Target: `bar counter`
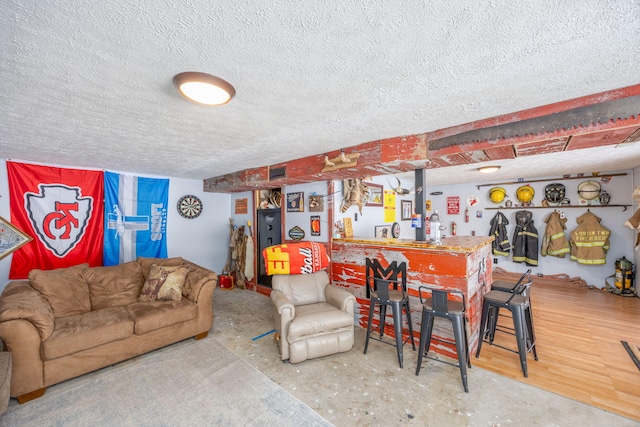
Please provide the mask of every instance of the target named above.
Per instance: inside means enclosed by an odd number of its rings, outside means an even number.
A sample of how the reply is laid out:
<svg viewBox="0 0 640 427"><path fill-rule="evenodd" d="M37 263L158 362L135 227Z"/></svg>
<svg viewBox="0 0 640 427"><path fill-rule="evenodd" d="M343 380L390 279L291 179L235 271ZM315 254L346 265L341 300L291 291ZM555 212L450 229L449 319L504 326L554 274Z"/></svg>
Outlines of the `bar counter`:
<svg viewBox="0 0 640 427"><path fill-rule="evenodd" d="M492 236L449 236L442 239L442 245L435 245L428 242L405 239L355 237L351 238L333 239L331 253L332 264L331 273L333 283L348 289L356 296L356 320L359 325L366 329L370 302L366 296L366 258L378 259L385 266L394 261L407 263L407 279L410 298L411 313L414 335L419 338L421 315L421 308L418 292L419 285L429 285L444 289L455 289L463 292L467 305L467 323L469 342L472 354L477 347L479 334L483 294L489 290L492 276L491 248ZM453 340L451 322L446 321L435 321L433 336ZM455 358L455 346L434 341L430 350ZM388 314L385 334L394 337L392 318ZM407 339L408 329L406 324L403 330ZM373 323L377 324L377 311Z"/></svg>
<svg viewBox="0 0 640 427"><path fill-rule="evenodd" d="M493 240L492 236L449 236L442 239L442 244L438 246L427 241L419 241L408 239L382 238L375 238L357 237L337 239L333 239L333 243L346 243L383 246L392 247L400 247L426 249L437 251L470 252L474 252L487 245L490 245Z"/></svg>

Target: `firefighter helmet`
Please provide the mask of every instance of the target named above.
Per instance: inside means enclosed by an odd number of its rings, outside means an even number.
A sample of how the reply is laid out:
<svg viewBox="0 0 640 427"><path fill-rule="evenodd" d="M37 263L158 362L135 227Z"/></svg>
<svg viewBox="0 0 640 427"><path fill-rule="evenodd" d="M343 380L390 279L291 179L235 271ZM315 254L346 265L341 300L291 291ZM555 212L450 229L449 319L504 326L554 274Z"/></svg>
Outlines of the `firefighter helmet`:
<svg viewBox="0 0 640 427"><path fill-rule="evenodd" d="M492 189L491 187L489 194L492 202L496 204L498 204L502 202L506 196L506 191L504 188L500 187L493 187Z"/></svg>
<svg viewBox="0 0 640 427"><path fill-rule="evenodd" d="M582 182L578 187L578 192L579 196L582 200L589 201L595 200L599 198L600 194L601 188L600 184L596 181L591 180L587 180Z"/></svg>
<svg viewBox="0 0 640 427"><path fill-rule="evenodd" d="M516 192L516 195L518 199L521 203L531 203L534 197L535 193L534 189L529 185L523 185L518 188Z"/></svg>
<svg viewBox="0 0 640 427"><path fill-rule="evenodd" d="M550 203L559 204L565 198L566 190L564 185L560 183L554 183L548 184L545 188L545 200Z"/></svg>
<svg viewBox="0 0 640 427"><path fill-rule="evenodd" d="M608 192L604 191L606 190L601 190L600 193L599 198L601 206L602 205L608 205L610 202L611 197Z"/></svg>

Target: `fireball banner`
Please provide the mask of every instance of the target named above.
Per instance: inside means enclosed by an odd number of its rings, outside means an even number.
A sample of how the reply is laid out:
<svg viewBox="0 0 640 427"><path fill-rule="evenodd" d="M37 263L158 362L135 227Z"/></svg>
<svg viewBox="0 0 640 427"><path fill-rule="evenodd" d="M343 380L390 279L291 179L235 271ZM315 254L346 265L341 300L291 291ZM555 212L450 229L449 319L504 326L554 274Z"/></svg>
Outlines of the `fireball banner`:
<svg viewBox="0 0 640 427"><path fill-rule="evenodd" d="M105 172L104 176L105 182L104 265L116 265L135 260L138 256L167 258L166 225L169 185L169 179L146 178L109 172Z"/></svg>
<svg viewBox="0 0 640 427"><path fill-rule="evenodd" d="M282 244L268 247L263 250L263 257L265 261L265 269L267 275L280 274L310 274L327 268L329 263L329 259L324 245L316 242L305 241L291 244Z"/></svg>
<svg viewBox="0 0 640 427"><path fill-rule="evenodd" d="M10 211L12 224L34 239L13 253L9 279L26 279L30 270L35 268L47 270L75 265L88 262L90 266L102 266L103 220L104 216L103 199L103 172L42 166L7 161L7 167L10 197Z"/></svg>

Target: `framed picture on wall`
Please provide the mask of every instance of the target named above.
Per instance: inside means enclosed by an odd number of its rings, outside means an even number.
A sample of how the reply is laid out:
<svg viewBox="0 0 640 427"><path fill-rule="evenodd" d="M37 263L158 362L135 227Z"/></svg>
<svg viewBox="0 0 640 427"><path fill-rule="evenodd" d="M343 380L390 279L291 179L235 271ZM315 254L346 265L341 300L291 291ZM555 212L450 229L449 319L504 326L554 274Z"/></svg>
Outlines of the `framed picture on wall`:
<svg viewBox="0 0 640 427"><path fill-rule="evenodd" d="M321 220L319 215L312 215L310 218L310 223L311 235L314 236L320 236L321 234L321 227L320 229L321 224Z"/></svg>
<svg viewBox="0 0 640 427"><path fill-rule="evenodd" d="M312 212L323 212L324 210L323 196L314 194L309 196L309 211Z"/></svg>
<svg viewBox="0 0 640 427"><path fill-rule="evenodd" d="M391 238L392 236L392 225L378 225L380 226L375 226L375 237L380 238Z"/></svg>
<svg viewBox="0 0 640 427"><path fill-rule="evenodd" d="M287 193L286 200L287 212L304 212L304 192L296 192L294 193Z"/></svg>
<svg viewBox="0 0 640 427"><path fill-rule="evenodd" d="M412 213L413 209L412 202L411 200L402 200L401 203L401 220L411 220Z"/></svg>
<svg viewBox="0 0 640 427"><path fill-rule="evenodd" d="M383 189L383 185L376 184L367 182L366 184L369 190L369 194L366 206L377 206L382 207L384 199Z"/></svg>
<svg viewBox="0 0 640 427"><path fill-rule="evenodd" d="M0 259L2 259L32 240L32 238L14 226L8 221L1 217L0 218Z"/></svg>
<svg viewBox="0 0 640 427"><path fill-rule="evenodd" d="M236 199L235 202L235 214L247 214L248 212L248 198L244 198L242 199Z"/></svg>

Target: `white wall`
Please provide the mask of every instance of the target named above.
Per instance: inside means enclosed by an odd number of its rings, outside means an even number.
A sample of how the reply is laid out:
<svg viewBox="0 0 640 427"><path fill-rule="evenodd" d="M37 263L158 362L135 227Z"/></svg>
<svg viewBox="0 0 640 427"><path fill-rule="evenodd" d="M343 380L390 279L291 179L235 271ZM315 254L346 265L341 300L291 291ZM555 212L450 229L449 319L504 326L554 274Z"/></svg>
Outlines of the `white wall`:
<svg viewBox="0 0 640 427"><path fill-rule="evenodd" d="M354 236L365 237L374 237L375 226L384 225L390 225L394 222L398 222L400 226L400 233L399 238L408 239L415 239L415 229L411 227L411 220L401 220L401 200L408 200L412 201L413 210L415 213L415 198L413 194L401 195L396 195L395 221L391 222L384 222L384 207L374 206L364 206L361 215L357 206L351 206L344 214L340 211L342 196L342 181L334 181L334 187L335 191L334 198L335 202L334 207L334 217L335 221L344 220L345 216L352 218ZM366 181L384 186L384 190L389 190L397 186L397 182L394 177L384 176L378 176ZM413 189L415 185L413 181L401 180L402 188L409 189Z"/></svg>
<svg viewBox="0 0 640 427"><path fill-rule="evenodd" d="M332 225L328 223L328 201L327 196L328 185L326 181L320 181L311 183L286 186L282 188L282 209L284 213L283 231L285 240L292 240L289 236L289 230L296 226L300 227L305 232L304 241L328 242L332 233ZM287 212L286 198L289 193L304 192L304 212ZM323 212L309 212L309 196L314 194L324 196ZM320 216L321 227L320 232L321 236L311 236L310 216Z"/></svg>
<svg viewBox="0 0 640 427"><path fill-rule="evenodd" d="M220 273L224 265L226 257L228 242L228 220L231 209L229 195L221 193L209 193L203 191L203 182L198 180L170 178L169 195L169 205L167 221L167 235L168 257L179 256ZM178 213L176 207L178 199L185 194L194 194L203 201L203 210L201 215L194 219L184 219ZM6 164L6 159L0 159L0 216L10 221L9 199ZM0 260L0 291L7 285L12 254ZM112 171L134 175L140 175L133 172ZM65 165L53 165L63 167Z"/></svg>
<svg viewBox="0 0 640 427"><path fill-rule="evenodd" d="M539 267L531 267L533 272L548 275L565 274L571 277L579 276L590 285L597 287L605 287L605 279L615 273L615 261L623 256L637 263L640 259L636 258L634 252L635 232L622 224L634 213L636 207L631 196L634 186L634 170L606 172L611 173L626 173L626 176L612 177L608 184L602 184L602 189L607 191L611 196L610 204L622 204L633 205L625 211L620 207L609 207L583 206L576 208L557 208L564 212L567 218L567 234L577 227L576 218L589 210L602 219L601 223L611 231L611 248L607 256L607 264L596 266L582 265L568 258L539 257ZM491 184L491 180L472 184L461 184L442 186L430 186L427 182L425 199L431 201L432 209L427 216L437 210L446 229L442 234L451 235L451 221L457 224L457 235L471 235L474 230L477 235L489 235L490 221L498 211L486 209L499 206L492 203L488 196L491 186L476 187L480 184ZM364 207L362 215L355 222L356 207L351 207L343 215L339 209L341 194L336 194L335 220L348 216L354 219L353 225L355 237L374 237L374 225L385 225L383 207ZM396 197L396 220L401 226L401 238L415 239L415 231L411 227L411 221L400 221L400 201L404 199L413 199L413 195ZM529 209L533 214L534 224L538 232L540 245L546 226L544 220L555 208ZM579 204L577 189L578 185L589 177L585 175L584 179L555 180L564 184L572 204ZM511 257L495 257L499 261L495 265L508 271L521 273L530 268L524 264L511 262ZM554 180L544 182L531 182L535 192L534 205L541 206L545 186ZM460 213L452 216L447 213L447 196L457 196L460 200ZM523 208L501 210L510 222L508 228L510 241L515 227L515 212ZM373 182L384 185L385 190L396 186L395 177L373 177ZM513 203L518 203L515 192L518 187L527 183L526 179L521 183L503 185ZM465 222L464 214L468 196L478 196L479 204L469 208L469 223ZM414 182L403 180L402 186L409 189L414 187ZM342 182L335 182L336 189L342 189ZM534 179L558 178L560 177L539 177ZM442 192L442 195L431 195L432 192Z"/></svg>
<svg viewBox="0 0 640 427"><path fill-rule="evenodd" d="M10 222L9 199L9 188L8 186L6 160L0 158L0 216ZM0 290L4 289L8 280L10 265L12 256L11 254L0 260Z"/></svg>
<svg viewBox="0 0 640 427"><path fill-rule="evenodd" d="M180 256L221 273L228 253L229 235L229 217L234 218L236 225L247 225L248 221L253 221L254 201L252 192L228 194L203 192L203 181L186 179L170 178L169 207L167 230L169 256ZM591 211L602 219L602 224L612 231L611 248L607 256L607 264L600 266L585 266L569 260L569 258L539 257L539 266L532 269L536 273L550 275L565 274L571 277L579 276L592 286L603 287L606 278L615 273L615 260L623 256L637 264L640 260L634 249L636 231L624 226L624 222L634 213L637 206L631 196L634 188L640 184L634 170L608 172L627 173L626 177L612 177L611 182L601 186L612 196L610 204L633 205L625 211L618 207L590 207ZM328 199L334 198L334 220L352 217L355 236L373 237L375 225L390 225L392 222L384 222L384 207L365 206L361 215L356 207L351 207L344 214L340 212L342 181L334 182L335 194L327 195L327 182L320 182L288 186L283 189L283 209L285 213L283 228L286 237L292 226L299 225L306 233L305 239L326 242L333 231L328 221ZM444 234L450 234L451 221L457 222L457 235L470 235L474 230L477 235L489 235L490 221L497 211L486 209L495 206L488 197L490 186L477 188L476 184L488 184L494 182L489 180L481 183L440 186L429 186L427 181L426 199L431 201L433 210L437 209L447 229ZM186 219L179 216L176 209L177 199L186 194L194 194L202 199L204 207L202 214L197 219ZM321 218L321 236L315 237L310 235L310 215L317 215L308 211L308 195L315 193L319 195L326 195L323 212L317 213ZM9 220L9 202L5 159L0 159L0 216ZM415 233L410 220L401 220L401 200L414 200L414 195L396 196L395 221L401 225L400 238L415 239ZM285 194L300 191L305 193L305 212L286 213ZM544 219L554 208L544 209L532 209L535 224L541 241L545 229ZM567 227L569 232L577 226L575 219L587 210L587 206L578 208L560 208L568 218ZM498 257L498 266L513 272L524 272L528 267L524 264L514 263L507 257ZM582 179L562 181L573 204L578 204L577 187ZM0 260L0 291L6 285L12 256ZM447 196L458 196L460 200L460 214L448 216L446 205ZM381 176L370 180L389 190L397 184L394 177ZM470 208L470 219L467 224L464 220L465 203L468 196L478 196L479 204ZM540 207L544 188L549 182L531 183L536 192L534 203ZM236 215L234 211L236 199L248 198L248 213ZM508 229L510 240L513 236L515 210L502 209L510 222ZM515 192L520 184L504 185L512 201L516 204ZM402 186L409 189L414 187L414 181L402 180ZM429 195L437 191L442 191L443 195ZM535 179L554 178L558 177L541 177Z"/></svg>
<svg viewBox="0 0 640 427"><path fill-rule="evenodd" d="M170 178L169 197L169 212L167 222L168 257L180 256L204 267L211 269L219 274L222 272L226 258L229 239L229 213L231 209L229 194L204 192L202 180ZM201 215L193 219L181 218L176 208L178 199L186 194L194 194L202 200L203 208Z"/></svg>

